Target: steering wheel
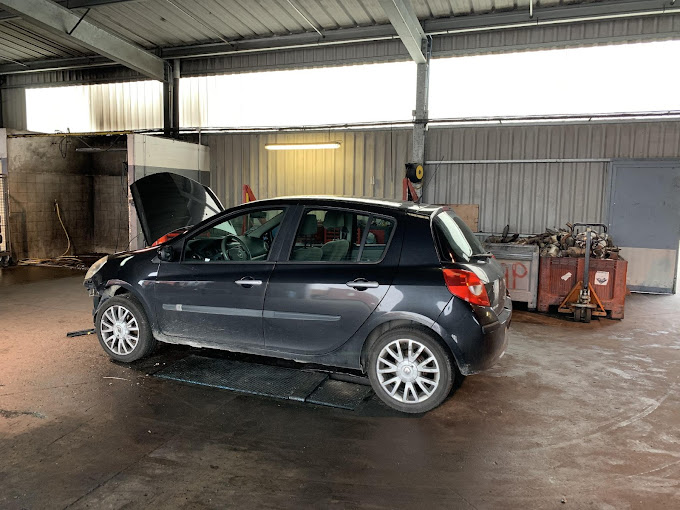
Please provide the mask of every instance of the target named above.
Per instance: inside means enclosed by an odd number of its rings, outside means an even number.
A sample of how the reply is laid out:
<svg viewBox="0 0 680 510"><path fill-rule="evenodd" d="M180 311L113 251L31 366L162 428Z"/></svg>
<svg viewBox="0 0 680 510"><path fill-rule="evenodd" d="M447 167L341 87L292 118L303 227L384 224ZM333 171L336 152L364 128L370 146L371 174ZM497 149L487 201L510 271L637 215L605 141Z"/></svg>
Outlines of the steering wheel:
<svg viewBox="0 0 680 510"><path fill-rule="evenodd" d="M225 260L240 261L245 261L251 259L250 251L246 244L238 237L232 234L226 234L221 243L221 250Z"/></svg>

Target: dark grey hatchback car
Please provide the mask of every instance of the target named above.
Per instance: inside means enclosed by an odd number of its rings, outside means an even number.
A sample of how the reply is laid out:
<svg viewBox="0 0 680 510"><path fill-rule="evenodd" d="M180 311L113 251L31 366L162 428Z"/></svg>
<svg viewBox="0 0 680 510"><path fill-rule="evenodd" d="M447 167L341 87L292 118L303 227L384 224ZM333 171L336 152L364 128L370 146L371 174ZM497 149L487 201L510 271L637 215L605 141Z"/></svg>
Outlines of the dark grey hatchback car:
<svg viewBox="0 0 680 510"><path fill-rule="evenodd" d="M390 406L404 412L425 412L441 404L450 392L457 369L465 376L491 367L505 352L512 308L500 266L484 249L461 219L450 208L386 200L327 197L296 197L261 200L224 210L210 189L183 177L168 173L145 177L131 187L146 242L157 246L106 257L91 266L84 283L94 297L94 320L99 342L110 357L128 363L150 354L157 341L264 355L366 371L377 395Z"/></svg>

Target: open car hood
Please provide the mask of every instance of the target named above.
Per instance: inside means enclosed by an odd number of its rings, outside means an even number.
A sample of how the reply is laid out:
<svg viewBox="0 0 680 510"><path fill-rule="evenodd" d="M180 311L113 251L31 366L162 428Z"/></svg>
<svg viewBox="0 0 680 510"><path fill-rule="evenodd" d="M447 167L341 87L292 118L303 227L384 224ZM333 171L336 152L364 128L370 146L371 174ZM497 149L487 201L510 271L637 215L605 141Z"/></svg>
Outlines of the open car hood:
<svg viewBox="0 0 680 510"><path fill-rule="evenodd" d="M224 210L222 205L211 189L189 178L174 173L164 172L143 177L130 186L133 200L147 244L150 245L169 232L188 226L194 225Z"/></svg>

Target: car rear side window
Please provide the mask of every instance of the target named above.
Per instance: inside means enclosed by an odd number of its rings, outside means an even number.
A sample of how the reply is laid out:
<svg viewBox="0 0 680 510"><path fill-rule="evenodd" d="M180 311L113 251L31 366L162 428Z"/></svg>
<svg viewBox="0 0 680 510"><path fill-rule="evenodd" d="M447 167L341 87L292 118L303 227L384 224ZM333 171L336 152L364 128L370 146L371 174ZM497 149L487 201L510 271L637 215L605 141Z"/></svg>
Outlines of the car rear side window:
<svg viewBox="0 0 680 510"><path fill-rule="evenodd" d="M294 243L288 261L305 262L379 262L384 256L395 222L390 219L339 209L307 209L304 214L298 227Z"/></svg>
<svg viewBox="0 0 680 510"><path fill-rule="evenodd" d="M451 211L444 211L436 215L433 222L434 228L434 232L440 252L440 256L443 261L454 262L469 262L473 255L484 253L485 251L480 242L474 235L468 226L457 216Z"/></svg>
<svg viewBox="0 0 680 510"><path fill-rule="evenodd" d="M360 260L363 262L375 262L380 260L383 256L395 225L394 221L384 218L376 217L372 217L368 229Z"/></svg>

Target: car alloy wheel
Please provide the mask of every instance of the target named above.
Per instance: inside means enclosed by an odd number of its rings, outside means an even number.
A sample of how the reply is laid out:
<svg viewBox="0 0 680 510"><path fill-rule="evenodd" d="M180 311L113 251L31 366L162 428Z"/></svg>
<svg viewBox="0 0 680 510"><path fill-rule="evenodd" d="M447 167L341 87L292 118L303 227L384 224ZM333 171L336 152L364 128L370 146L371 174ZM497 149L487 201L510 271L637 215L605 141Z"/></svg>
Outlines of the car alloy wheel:
<svg viewBox="0 0 680 510"><path fill-rule="evenodd" d="M440 384L440 370L438 362L431 350L425 345L413 339L397 339L386 345L379 354L376 361L376 372L379 383L388 395L396 401L407 404L420 403L430 398Z"/></svg>
<svg viewBox="0 0 680 510"><path fill-rule="evenodd" d="M125 307L118 304L107 309L102 315L100 328L102 339L111 352L118 355L128 355L134 351L139 341L139 326L137 320L131 311Z"/></svg>

